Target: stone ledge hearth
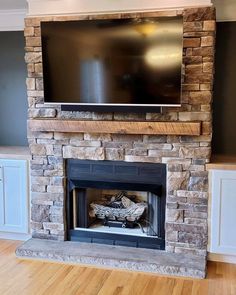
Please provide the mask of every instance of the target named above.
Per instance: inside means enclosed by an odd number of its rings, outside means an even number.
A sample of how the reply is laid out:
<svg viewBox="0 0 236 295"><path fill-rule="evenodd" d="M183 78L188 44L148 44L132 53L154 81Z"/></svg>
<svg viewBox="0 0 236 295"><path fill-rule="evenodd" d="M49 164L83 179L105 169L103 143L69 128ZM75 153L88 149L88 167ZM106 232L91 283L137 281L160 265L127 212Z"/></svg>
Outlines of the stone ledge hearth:
<svg viewBox="0 0 236 295"><path fill-rule="evenodd" d="M147 272L160 274L198 278L205 278L205 261L204 257L195 256L186 254L168 253L147 249L133 248L121 246L114 246L94 244L67 242L50 241L39 239L31 239L25 243L16 250L17 257L22 258L30 258L60 262L85 264L99 267L125 269L125 270Z"/></svg>

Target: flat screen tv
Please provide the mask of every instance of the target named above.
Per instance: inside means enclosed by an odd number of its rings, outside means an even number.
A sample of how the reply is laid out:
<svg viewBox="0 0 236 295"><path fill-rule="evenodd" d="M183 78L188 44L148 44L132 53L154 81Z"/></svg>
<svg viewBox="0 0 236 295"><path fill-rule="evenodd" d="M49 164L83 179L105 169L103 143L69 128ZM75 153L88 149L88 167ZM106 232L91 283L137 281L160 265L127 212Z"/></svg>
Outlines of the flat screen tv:
<svg viewBox="0 0 236 295"><path fill-rule="evenodd" d="M77 110L90 110L96 107L128 107L133 110L137 107L145 107L151 109L160 106L181 106L181 78L183 43L183 17L147 17L149 18L94 20L41 22L43 61L44 95L45 103L53 103L70 106L77 106Z"/></svg>

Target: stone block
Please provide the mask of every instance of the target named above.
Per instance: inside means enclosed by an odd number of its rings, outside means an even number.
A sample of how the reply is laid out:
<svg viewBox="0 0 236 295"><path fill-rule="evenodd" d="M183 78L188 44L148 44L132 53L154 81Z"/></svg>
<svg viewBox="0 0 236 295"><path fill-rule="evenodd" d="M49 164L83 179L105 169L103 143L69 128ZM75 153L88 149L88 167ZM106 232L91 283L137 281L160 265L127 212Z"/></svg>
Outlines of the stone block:
<svg viewBox="0 0 236 295"><path fill-rule="evenodd" d="M209 112L180 112L179 115L179 120L182 121L211 121L212 117L211 113Z"/></svg>
<svg viewBox="0 0 236 295"><path fill-rule="evenodd" d="M200 85L198 84L183 84L182 86L182 90L185 91L196 91L200 90Z"/></svg>
<svg viewBox="0 0 236 295"><path fill-rule="evenodd" d="M144 114L146 113L116 113L115 111L114 116L114 120L119 120L124 121L122 120L126 121L129 120L136 121L140 121L141 119L141 121L145 120L146 115Z"/></svg>
<svg viewBox="0 0 236 295"><path fill-rule="evenodd" d="M183 166L180 164L169 164L168 167L168 171L171 172L182 172L183 170Z"/></svg>
<svg viewBox="0 0 236 295"><path fill-rule="evenodd" d="M28 90L35 90L35 79L33 78L27 78L26 81L26 85Z"/></svg>
<svg viewBox="0 0 236 295"><path fill-rule="evenodd" d="M44 89L43 79L41 78L37 78L36 81L36 90L41 91Z"/></svg>
<svg viewBox="0 0 236 295"><path fill-rule="evenodd" d="M29 118L55 118L57 114L57 113L56 109L29 109L28 114Z"/></svg>
<svg viewBox="0 0 236 295"><path fill-rule="evenodd" d="M193 48L192 55L195 56L200 56L204 57L213 56L214 54L214 48L212 46L208 47L207 47L203 46L205 47Z"/></svg>
<svg viewBox="0 0 236 295"><path fill-rule="evenodd" d="M51 230L62 231L64 230L64 225L60 223L44 222L43 223L43 228L47 230Z"/></svg>
<svg viewBox="0 0 236 295"><path fill-rule="evenodd" d="M202 37L201 40L201 46L204 47L212 47L214 46L215 38L212 36L204 36L206 37Z"/></svg>
<svg viewBox="0 0 236 295"><path fill-rule="evenodd" d="M50 178L48 177L31 177L31 182L32 184L43 185L49 185L50 183Z"/></svg>
<svg viewBox="0 0 236 295"><path fill-rule="evenodd" d="M143 140L144 142L153 143L166 143L167 141L167 136L165 135L145 135L143 136Z"/></svg>
<svg viewBox="0 0 236 295"><path fill-rule="evenodd" d="M24 36L26 37L30 37L34 36L35 30L34 32L34 27L25 27L24 32Z"/></svg>
<svg viewBox="0 0 236 295"><path fill-rule="evenodd" d="M27 52L25 55L25 59L26 63L41 63L42 61L42 53L38 52Z"/></svg>
<svg viewBox="0 0 236 295"><path fill-rule="evenodd" d="M108 160L116 161L120 161L124 160L124 149L107 148L105 150L105 159Z"/></svg>
<svg viewBox="0 0 236 295"><path fill-rule="evenodd" d="M188 243L196 246L201 248L205 248L207 245L207 237L204 232L202 233L195 233L183 232L179 232L179 234L178 238L179 242Z"/></svg>
<svg viewBox="0 0 236 295"><path fill-rule="evenodd" d="M96 133L89 134L85 133L84 136L84 140L99 141L111 141L112 139L111 134L94 134Z"/></svg>
<svg viewBox="0 0 236 295"><path fill-rule="evenodd" d="M184 189L187 189L188 180L189 176L189 172L168 172L167 175L167 180L168 191L172 191Z"/></svg>
<svg viewBox="0 0 236 295"><path fill-rule="evenodd" d="M126 149L125 152L126 155L141 156L147 156L148 152L147 149L143 148L135 148L133 149Z"/></svg>
<svg viewBox="0 0 236 295"><path fill-rule="evenodd" d="M137 156L125 155L125 161L130 162L140 162L157 163L161 163L161 158L159 157L143 156Z"/></svg>
<svg viewBox="0 0 236 295"><path fill-rule="evenodd" d="M203 72L206 73L213 73L214 69L213 64L213 62L204 62L203 65Z"/></svg>
<svg viewBox="0 0 236 295"><path fill-rule="evenodd" d="M203 31L211 31L215 32L216 28L216 24L215 20L210 20L212 21L204 21L203 24Z"/></svg>
<svg viewBox="0 0 236 295"><path fill-rule="evenodd" d="M193 21L189 22L184 22L184 32L189 32L202 31L203 27L203 22L199 21Z"/></svg>
<svg viewBox="0 0 236 295"><path fill-rule="evenodd" d="M93 111L92 115L92 119L95 120L112 120L113 118L113 113L94 113Z"/></svg>
<svg viewBox="0 0 236 295"><path fill-rule="evenodd" d="M164 114L158 113L147 113L146 116L146 120L164 121L173 121L177 120L177 114L178 113L169 111L166 113L162 113Z"/></svg>
<svg viewBox="0 0 236 295"><path fill-rule="evenodd" d="M46 150L44 145L38 144L32 144L28 147L30 147L31 154L35 155L42 156L46 155Z"/></svg>
<svg viewBox="0 0 236 295"><path fill-rule="evenodd" d="M30 46L34 47L37 46L41 46L41 38L39 37L26 37L26 46L30 47Z"/></svg>
<svg viewBox="0 0 236 295"><path fill-rule="evenodd" d="M82 159L97 160L105 160L105 153L104 148L98 147L99 148L93 147L78 147L64 146L63 149L63 157L66 158Z"/></svg>
<svg viewBox="0 0 236 295"><path fill-rule="evenodd" d="M183 59L184 64L187 65L202 64L202 60L203 60L202 56L185 56Z"/></svg>
<svg viewBox="0 0 236 295"><path fill-rule="evenodd" d="M91 141L81 140L74 138L73 137L70 141L70 143L72 146L85 147L101 147L101 141Z"/></svg>
<svg viewBox="0 0 236 295"><path fill-rule="evenodd" d="M183 42L183 46L184 48L188 48L199 47L201 43L201 39L199 38L184 38Z"/></svg>
<svg viewBox="0 0 236 295"><path fill-rule="evenodd" d="M35 184L31 184L31 191L33 192L37 192L41 193L46 192L46 186L42 185Z"/></svg>
<svg viewBox="0 0 236 295"><path fill-rule="evenodd" d="M193 92L190 92L190 96L189 94L190 99L190 103L193 104L207 104L211 103L212 99L212 95L211 91L197 91Z"/></svg>
<svg viewBox="0 0 236 295"><path fill-rule="evenodd" d="M192 65L187 65L185 70L185 74L187 75L198 74L202 74L203 69L202 64L190 64Z"/></svg>
<svg viewBox="0 0 236 295"><path fill-rule="evenodd" d="M189 185L188 186L188 190L193 191L207 192L208 190L208 178L206 177L190 177Z"/></svg>
<svg viewBox="0 0 236 295"><path fill-rule="evenodd" d="M167 209L166 212L166 222L170 222L183 223L184 215L183 210L171 209Z"/></svg>
<svg viewBox="0 0 236 295"><path fill-rule="evenodd" d="M183 14L184 20L184 22L200 21L211 20L215 20L216 16L215 9L214 7L202 7L198 8L189 8L184 10Z"/></svg>
<svg viewBox="0 0 236 295"><path fill-rule="evenodd" d="M49 214L50 206L40 205L38 205L32 204L31 209L31 218L33 222L38 222L40 223L49 221Z"/></svg>

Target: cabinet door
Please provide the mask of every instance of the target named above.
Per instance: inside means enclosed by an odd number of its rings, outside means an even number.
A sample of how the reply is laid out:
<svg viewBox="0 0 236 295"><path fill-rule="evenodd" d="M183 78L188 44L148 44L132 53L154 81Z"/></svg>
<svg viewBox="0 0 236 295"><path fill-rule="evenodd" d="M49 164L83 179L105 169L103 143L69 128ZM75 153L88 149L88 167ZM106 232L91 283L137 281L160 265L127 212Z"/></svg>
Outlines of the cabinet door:
<svg viewBox="0 0 236 295"><path fill-rule="evenodd" d="M229 171L217 170L212 172L212 206L211 210L212 214L211 223L211 252L216 253L225 254L236 255L236 171Z"/></svg>
<svg viewBox="0 0 236 295"><path fill-rule="evenodd" d="M23 160L0 160L0 231L18 233L28 233L28 176L27 161Z"/></svg>

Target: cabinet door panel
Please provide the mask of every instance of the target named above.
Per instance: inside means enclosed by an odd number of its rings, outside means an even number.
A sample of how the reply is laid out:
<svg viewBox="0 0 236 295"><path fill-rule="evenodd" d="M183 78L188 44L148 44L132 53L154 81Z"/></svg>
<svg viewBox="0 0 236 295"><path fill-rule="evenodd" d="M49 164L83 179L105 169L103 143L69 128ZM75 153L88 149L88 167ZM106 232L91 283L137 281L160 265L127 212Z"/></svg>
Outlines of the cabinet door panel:
<svg viewBox="0 0 236 295"><path fill-rule="evenodd" d="M27 181L27 161L19 160L0 160L0 166L2 167L2 171L1 192L0 203L1 201L0 210L1 214L0 223L0 231L27 233L28 231L28 214Z"/></svg>
<svg viewBox="0 0 236 295"><path fill-rule="evenodd" d="M212 174L213 176L212 181L213 185L212 190L212 210L211 229L212 227L211 236L211 252L216 253L225 254L236 255L236 171L213 171Z"/></svg>

